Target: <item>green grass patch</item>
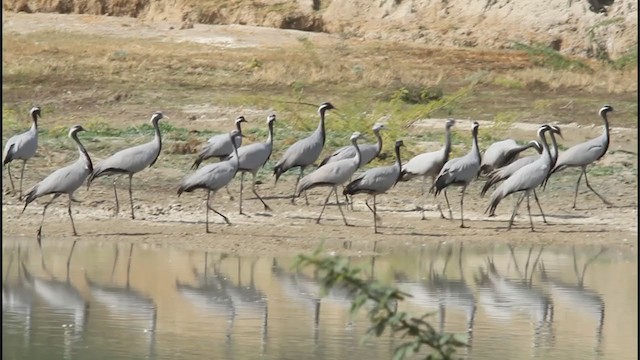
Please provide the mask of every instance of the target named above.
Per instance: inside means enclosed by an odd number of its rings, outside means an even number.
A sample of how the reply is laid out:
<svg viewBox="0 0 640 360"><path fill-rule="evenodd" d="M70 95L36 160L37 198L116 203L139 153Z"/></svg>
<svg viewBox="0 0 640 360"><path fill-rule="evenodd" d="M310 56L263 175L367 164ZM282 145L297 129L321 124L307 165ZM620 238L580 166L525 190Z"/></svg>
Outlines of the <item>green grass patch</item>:
<svg viewBox="0 0 640 360"><path fill-rule="evenodd" d="M592 72L592 69L585 62L578 60L566 57L557 51L545 45L537 43L533 43L532 45L528 45L518 42L513 44L513 49L522 51L528 54L533 63L539 66L556 70L568 70L575 71L575 70Z"/></svg>

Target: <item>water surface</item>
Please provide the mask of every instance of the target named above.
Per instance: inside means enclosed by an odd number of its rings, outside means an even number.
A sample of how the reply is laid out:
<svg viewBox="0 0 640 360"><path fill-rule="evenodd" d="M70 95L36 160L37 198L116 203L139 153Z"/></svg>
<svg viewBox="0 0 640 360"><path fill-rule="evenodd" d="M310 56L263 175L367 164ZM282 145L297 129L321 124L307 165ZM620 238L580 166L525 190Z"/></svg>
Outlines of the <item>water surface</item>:
<svg viewBox="0 0 640 360"><path fill-rule="evenodd" d="M303 359L388 359L402 339L385 336L367 341L364 335L369 323L363 314L350 318L348 293L333 291L323 298L311 268L299 273L292 269L293 258L225 255L146 245L62 241L46 245L42 256L35 242L3 240L3 358L12 359ZM414 296L399 305L401 310L417 314L432 312L431 324L442 331L466 334L471 346L458 352L460 356L471 359L637 359L637 253L617 248L555 246L475 246L454 242L410 247L385 256L351 256L351 263L363 268L366 277L394 285Z"/></svg>

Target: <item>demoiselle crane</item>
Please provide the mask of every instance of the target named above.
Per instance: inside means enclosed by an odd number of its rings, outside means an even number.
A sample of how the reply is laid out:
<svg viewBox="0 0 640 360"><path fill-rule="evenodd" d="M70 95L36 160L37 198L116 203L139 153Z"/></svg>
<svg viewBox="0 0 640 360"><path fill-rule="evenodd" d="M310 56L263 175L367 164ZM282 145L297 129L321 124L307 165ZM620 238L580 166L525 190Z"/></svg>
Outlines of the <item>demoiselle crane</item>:
<svg viewBox="0 0 640 360"><path fill-rule="evenodd" d="M184 179L181 183L177 191L178 197L184 192L191 192L197 189L204 189L207 193L207 197L205 206L206 220L206 233L209 233L209 209L223 218L227 225L232 225L227 217L213 208L209 203L212 192L216 192L230 182L238 171L239 163L239 159L237 156L237 149L235 146L235 138L242 136L238 130L234 130L228 135L234 147L235 158L232 160L223 161L207 165L198 169L198 170Z"/></svg>
<svg viewBox="0 0 640 360"><path fill-rule="evenodd" d="M228 133L222 133L214 136L208 139L207 143L203 145L202 149L198 155L191 168L192 170L198 168L203 161L212 157L216 157L222 160L233 154L234 152L233 146L229 137ZM248 121L243 116L239 116L235 121L235 125L238 132L242 134L241 124ZM242 144L242 137L237 137L234 144L239 148Z"/></svg>
<svg viewBox="0 0 640 360"><path fill-rule="evenodd" d="M376 123L372 129L377 140L376 144L360 144L359 147L361 155L361 162L360 167L365 166L378 156L382 150L383 142L380 131L387 128L382 124ZM354 147L350 145L338 149L323 159L320 165L320 167L332 162L355 157L356 153Z"/></svg>
<svg viewBox="0 0 640 360"><path fill-rule="evenodd" d="M494 170L510 164L515 161L520 153L530 148L536 148L536 142L529 142L523 145L518 145L514 139L507 139L493 143L492 143L482 155L482 160L479 172L479 175L487 174Z"/></svg>
<svg viewBox="0 0 640 360"><path fill-rule="evenodd" d="M496 208L502 199L510 194L518 192L523 192L515 204L512 215L509 222L508 230L511 229L518 208L523 199L527 197L527 206L531 227L531 231L535 231L530 211L529 196L531 191L542 184L550 170L552 163L552 159L547 141L545 135L547 131L551 130L550 126L545 124L540 127L537 132L539 140L543 147L543 153L538 160L521 168L506 180L498 186L498 188L492 193L490 203L485 212L489 211L490 214L494 213Z"/></svg>
<svg viewBox="0 0 640 360"><path fill-rule="evenodd" d="M344 195L353 195L361 193L369 194L373 196L373 207L369 206L368 202L364 202L373 214L374 220L374 233L378 233L377 226L377 219L376 196L385 193L394 186L399 180L402 164L400 154L400 147L405 146L401 139L395 142L395 149L396 161L394 165L373 168L366 171L357 178L348 184L343 192Z"/></svg>
<svg viewBox="0 0 640 360"><path fill-rule="evenodd" d="M325 114L327 110L336 109L330 102L324 102L319 107L318 112L320 116L320 120L317 129L309 136L296 142L287 149L280 160L276 164L274 168L275 179L276 184L282 174L292 168L297 167L301 169L294 188L294 194L291 200L292 204L295 203L296 196L295 191L306 167L314 163L320 155L324 146L326 137L325 126ZM308 206L308 200L305 193L305 199Z"/></svg>
<svg viewBox="0 0 640 360"><path fill-rule="evenodd" d="M298 196L304 191L321 186L329 186L332 188L327 197L316 223L319 223L327 203L332 193L335 193L337 203L341 213L345 225L350 226L347 222L338 199L337 187L350 179L358 168L361 160L361 155L358 147L357 140L361 138L360 132L354 132L350 138L352 145L356 150L356 157L345 159L327 164L317 169L300 180L296 189L296 196Z"/></svg>
<svg viewBox="0 0 640 360"><path fill-rule="evenodd" d="M463 204L464 196L466 188L477 175L481 162L481 157L477 139L479 126L478 122L473 122L472 127L472 148L467 154L461 157L452 159L446 162L441 170L430 191L435 190L435 197L443 190L450 213L452 219L451 211L446 191L446 188L451 185L462 186L461 198L460 203L461 209L461 223L460 227L464 229Z"/></svg>
<svg viewBox="0 0 640 360"><path fill-rule="evenodd" d="M401 173L400 181L407 181L418 176L422 177L421 195L424 195L425 182L427 177L432 177L432 187L436 178L444 165L449 159L451 148L451 129L455 124L455 119L448 119L445 124L445 142L443 148L436 151L423 153L414 157L404 164ZM441 218L445 217L438 203L437 207L440 212ZM422 210L422 218L424 221L424 210ZM451 215L451 209L449 208L450 217Z"/></svg>
<svg viewBox="0 0 640 360"><path fill-rule="evenodd" d="M68 214L71 221L74 237L77 233L74 223L71 210L71 203L78 200L73 199L73 193L82 185L85 180L93 171L93 167L91 159L88 153L78 138L78 132L85 130L81 125L74 125L69 132L69 137L76 142L80 154L77 161L72 164L59 169L50 174L43 180L29 189L26 193L24 199L25 203L22 213L30 203L42 196L54 194L50 201L46 203L43 209L42 218L37 234L37 240L40 247L41 243L41 237L43 224L47 207L57 198L61 195L67 194L69 198L68 207Z"/></svg>
<svg viewBox="0 0 640 360"><path fill-rule="evenodd" d="M256 143L251 144L238 148L237 152L239 159L239 165L238 170L241 174L240 187L239 214L243 214L242 205L243 187L244 173L247 172L252 174L252 191L257 198L262 202L265 210L270 211L272 210L264 201L257 192L255 187L256 183L256 175L260 168L264 166L272 154L273 148L273 127L276 120L276 114L270 114L267 119L268 131L269 134L266 142ZM234 153L228 159L233 162Z"/></svg>
<svg viewBox="0 0 640 360"><path fill-rule="evenodd" d="M117 195L116 185L119 175L126 174L129 178L129 192L131 211L131 218L135 220L132 190L132 181L133 175L141 171L147 167L151 167L155 163L159 156L162 148L161 135L158 121L164 118L169 119L159 111L152 114L150 121L154 127L155 133L154 139L150 142L122 150L103 160L96 165L88 179L87 184L87 189L97 177L116 175L113 181L113 187L116 204L115 215L119 213L119 203Z"/></svg>
<svg viewBox="0 0 640 360"><path fill-rule="evenodd" d="M521 158L506 166L494 170L489 174L489 178L485 183L481 191L481 196L483 197L490 187L508 178L521 168L532 163L540 158L543 150L542 146L538 141L532 140L536 143L535 148L541 154ZM551 129L549 131L552 141L552 146L550 150L551 160L552 167L557 160L558 154L558 147L555 135L556 134L562 137L561 129L554 125L549 125ZM544 223L547 223L545 216L540 203L535 189L532 190L536 202L540 211ZM488 215L491 216L495 216L494 211Z"/></svg>
<svg viewBox="0 0 640 360"><path fill-rule="evenodd" d="M15 189L10 169L10 163L14 160L20 159L23 160L20 179L19 198L22 198L22 188L24 169L28 160L35 155L38 147L37 134L37 125L38 117L41 117L41 109L38 107L34 107L29 111L32 118L32 125L30 129L23 133L12 136L5 145L3 153L3 167L7 167L12 193Z"/></svg>
<svg viewBox="0 0 640 360"><path fill-rule="evenodd" d="M584 174L586 186L603 201L606 205L611 206L612 204L592 188L588 181L587 174L587 166L602 158L606 153L608 149L610 141L609 124L607 114L615 110L609 105L605 105L600 109L599 114L604 122L604 130L602 135L598 137L574 146L559 155L556 164L550 172L548 177L566 168L573 167L581 167L581 173L577 180L574 197L573 207L575 210L578 191L581 178Z"/></svg>

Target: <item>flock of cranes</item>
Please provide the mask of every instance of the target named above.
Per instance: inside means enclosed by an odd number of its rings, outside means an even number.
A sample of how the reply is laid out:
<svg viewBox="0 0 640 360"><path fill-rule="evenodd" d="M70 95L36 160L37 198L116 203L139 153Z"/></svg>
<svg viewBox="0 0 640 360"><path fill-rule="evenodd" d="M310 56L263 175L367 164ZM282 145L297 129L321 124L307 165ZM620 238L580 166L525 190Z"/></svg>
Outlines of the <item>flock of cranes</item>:
<svg viewBox="0 0 640 360"><path fill-rule="evenodd" d="M340 187L345 197L363 193L373 197L373 204L365 203L373 214L374 232L378 234L377 221L376 196L385 193L400 182L422 176L422 190L424 194L426 178L431 178L430 192L437 196L443 192L450 219L454 219L446 190L451 186L461 186L460 205L460 227L464 227L464 194L473 180L483 177L487 179L481 191L482 197L494 186L486 212L491 217L502 200L511 194L520 193L512 212L508 227L510 230L520 204L526 198L531 230L535 231L528 198L533 194L545 222L544 214L536 193L536 188L544 188L551 175L569 167L580 167L582 171L577 181L573 205L575 209L579 184L584 175L586 186L608 205L608 201L592 188L587 177L587 166L604 156L609 146L609 126L607 114L614 109L606 104L598 111L604 122L604 131L601 136L576 145L560 153L555 135L563 136L558 126L543 124L538 128L537 139L520 146L512 138L494 143L482 155L478 142L479 123L473 121L471 149L465 156L450 159L451 143L451 128L456 124L452 118L445 122L445 141L442 149L418 155L403 164L400 149L405 145L401 139L395 142L396 161L393 165L371 168L356 177L356 172L379 155L382 148L381 130L386 129L383 124L374 124L373 131L377 139L377 144L359 144L362 134L355 131L350 138L351 144L335 151L323 159L317 169L303 177L305 169L317 162L324 148L326 136L325 119L327 111L335 108L330 102L324 102L317 108L320 119L317 129L310 135L296 142L287 149L274 167L276 185L282 174L297 167L299 171L291 202L304 193L308 205L306 191L318 187L330 188L317 221L318 224L333 193L345 225L349 226L341 206L338 192ZM23 213L29 204L38 198L47 195L54 195L44 206L37 237L39 245L47 207L59 196L66 194L69 200L68 211L74 235L77 235L71 209L74 193L86 180L88 188L95 179L104 176L115 176L113 182L116 215L119 210L116 182L120 175L128 175L131 218L135 219L132 189L133 175L156 163L163 144L158 121L169 118L161 112L153 112L150 121L155 130L154 139L147 143L122 150L101 161L94 166L89 154L78 137L78 133L86 130L81 125L73 125L68 136L78 145L79 157L76 162L55 171L22 194L22 179L26 162L36 153L38 142L37 124L42 112L38 106L30 110L33 124L30 130L10 138L4 146L3 165L7 167L12 191L16 191L9 166L13 160L23 160L20 181L19 197L24 201ZM192 165L194 172L184 178L178 186L177 195L202 188L207 194L205 213L206 232L209 232L209 209L220 216L229 225L229 219L211 205L212 195L230 183L237 173L241 173L240 210L241 215L244 173L252 173L252 191L267 211L272 210L256 191L256 174L267 162L273 153L275 113L267 117L268 137L265 141L242 146L242 123L247 121L242 115L235 120L236 128L227 134L216 135L208 140ZM519 154L531 147L539 154L519 158ZM201 167L203 161L213 157L221 160ZM438 204L441 217L445 217Z"/></svg>

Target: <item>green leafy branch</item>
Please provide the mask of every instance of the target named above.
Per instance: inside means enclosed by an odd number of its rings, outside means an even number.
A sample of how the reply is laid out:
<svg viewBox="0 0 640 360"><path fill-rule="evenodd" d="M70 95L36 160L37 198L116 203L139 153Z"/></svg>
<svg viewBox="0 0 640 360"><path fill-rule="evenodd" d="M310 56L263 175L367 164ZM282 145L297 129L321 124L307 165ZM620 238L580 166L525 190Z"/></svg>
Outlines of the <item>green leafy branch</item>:
<svg viewBox="0 0 640 360"><path fill-rule="evenodd" d="M350 311L352 316L368 303L367 316L371 324L367 331L367 336L374 335L379 338L388 328L392 335L399 335L404 339L409 339L395 348L393 359L403 359L407 356L419 352L424 345L433 350L424 359L428 360L443 359L452 359L457 348L468 346L458 335L439 332L425 319L434 313L429 313L419 317L414 317L404 312L398 311L398 303L411 295L403 292L393 287L387 286L375 281L366 280L361 277L361 269L352 267L346 258L338 256L327 256L321 254L322 249L318 249L311 255L299 255L296 259L294 266L297 270L310 266L314 266L316 275L325 293L332 288L338 287L348 290L352 297L352 301Z"/></svg>

